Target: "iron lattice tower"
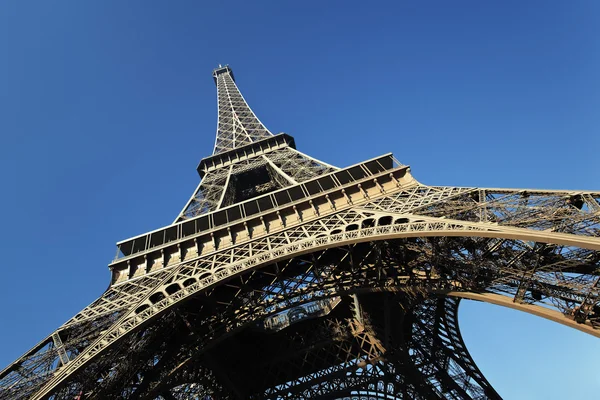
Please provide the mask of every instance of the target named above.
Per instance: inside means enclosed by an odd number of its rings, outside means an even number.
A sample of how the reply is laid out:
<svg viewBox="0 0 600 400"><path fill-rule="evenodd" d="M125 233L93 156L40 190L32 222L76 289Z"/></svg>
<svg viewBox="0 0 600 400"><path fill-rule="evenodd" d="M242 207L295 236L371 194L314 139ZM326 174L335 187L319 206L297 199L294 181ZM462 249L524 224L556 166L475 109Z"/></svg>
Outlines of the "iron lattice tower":
<svg viewBox="0 0 600 400"><path fill-rule="evenodd" d="M213 71L218 93L218 127L213 155L202 160L197 168L202 181L173 224L118 243L118 255L110 265L112 283L105 293L0 373L0 399L301 399L308 398L365 399L420 398L479 399L500 397L475 365L461 337L457 317L460 299L475 299L535 314L600 337L599 273L600 251L600 192L426 186L413 179L409 169L388 154L340 170L297 151L292 137L286 134L272 135L252 112L237 88L231 69L226 66Z"/></svg>

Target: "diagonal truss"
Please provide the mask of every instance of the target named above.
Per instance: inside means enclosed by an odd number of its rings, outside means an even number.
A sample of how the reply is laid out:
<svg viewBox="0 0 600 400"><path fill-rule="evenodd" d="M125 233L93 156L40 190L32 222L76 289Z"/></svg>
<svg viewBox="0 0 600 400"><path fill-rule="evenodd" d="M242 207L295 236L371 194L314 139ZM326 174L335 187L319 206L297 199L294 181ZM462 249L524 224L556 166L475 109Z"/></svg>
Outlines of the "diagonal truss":
<svg viewBox="0 0 600 400"><path fill-rule="evenodd" d="M112 277L108 291L0 373L0 399L78 399L295 398L437 398L470 399L500 398L470 357L459 331L457 315L460 298L475 299L519 309L600 337L600 196L598 192L442 187L423 185L413 178L408 168L387 155L339 170L297 151L290 135L271 135L253 114L237 90L230 67L221 67L214 72L219 98L219 125L214 155L201 161L198 169L202 182L174 224L119 243L119 254L110 266Z"/></svg>
<svg viewBox="0 0 600 400"><path fill-rule="evenodd" d="M213 76L217 86L218 106L218 118L216 139L213 154L218 154L244 146L260 140L269 138L272 134L258 119L246 102L236 85L232 70L229 66L214 69Z"/></svg>

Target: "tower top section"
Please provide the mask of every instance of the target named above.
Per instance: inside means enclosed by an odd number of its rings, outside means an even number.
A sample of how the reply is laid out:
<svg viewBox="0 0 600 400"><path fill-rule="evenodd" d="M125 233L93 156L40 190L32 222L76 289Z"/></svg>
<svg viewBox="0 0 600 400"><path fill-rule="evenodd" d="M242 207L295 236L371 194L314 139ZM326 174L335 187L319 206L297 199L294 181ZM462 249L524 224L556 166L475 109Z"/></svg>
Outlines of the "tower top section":
<svg viewBox="0 0 600 400"><path fill-rule="evenodd" d="M220 66L213 71L213 77L217 86L218 110L218 123L214 151L214 155L229 151L272 137L272 133L264 126L249 107L239 90L235 82L231 68L227 65L225 66Z"/></svg>
<svg viewBox="0 0 600 400"><path fill-rule="evenodd" d="M231 68L227 65L220 65L213 70L212 75L217 87L218 109L218 119L215 145L213 154L202 159L197 168L202 181L175 221L175 223L193 219L201 215L210 213L284 189L335 171L337 168L315 159L296 150L294 140L291 136L284 133L274 135L261 123L245 101L235 82Z"/></svg>
<svg viewBox="0 0 600 400"><path fill-rule="evenodd" d="M213 78L215 82L216 85L217 83L217 77L221 74L229 74L234 82L235 82L235 78L233 74L232 69L228 66L230 65L224 65L226 66L219 65L219 67L215 68L213 71Z"/></svg>

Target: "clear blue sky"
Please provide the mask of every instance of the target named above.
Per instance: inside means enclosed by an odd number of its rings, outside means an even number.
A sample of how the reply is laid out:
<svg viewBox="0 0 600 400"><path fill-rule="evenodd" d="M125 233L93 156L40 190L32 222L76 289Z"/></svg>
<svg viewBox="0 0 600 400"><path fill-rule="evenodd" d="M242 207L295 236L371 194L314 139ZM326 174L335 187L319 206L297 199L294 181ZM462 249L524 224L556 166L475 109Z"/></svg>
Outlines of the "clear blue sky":
<svg viewBox="0 0 600 400"><path fill-rule="evenodd" d="M270 131L294 134L300 150L341 167L391 151L425 184L439 185L600 190L598 159L600 112L600 1L497 1L296 2L104 1L43 1L7 0L0 2L0 216L1 276L0 369L12 361L102 293L110 282L107 265L115 253L114 242L171 223L197 185L196 163L212 151L216 121L216 96L210 70L220 63L231 65L243 94ZM464 302L461 308L462 330L473 356L492 383L508 399L596 398L600 389L600 340L534 317L488 305Z"/></svg>

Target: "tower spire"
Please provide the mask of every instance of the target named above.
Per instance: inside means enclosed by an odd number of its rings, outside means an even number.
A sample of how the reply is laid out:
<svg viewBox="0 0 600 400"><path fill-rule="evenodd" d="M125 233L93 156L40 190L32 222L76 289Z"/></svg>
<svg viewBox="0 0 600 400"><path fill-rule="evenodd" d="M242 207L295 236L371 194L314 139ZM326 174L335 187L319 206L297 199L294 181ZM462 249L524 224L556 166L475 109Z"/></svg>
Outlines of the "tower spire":
<svg viewBox="0 0 600 400"><path fill-rule="evenodd" d="M217 154L238 148L272 136L272 133L263 125L250 108L237 87L232 70L228 65L222 66L221 65L213 71L213 77L217 86L218 110L218 123L215 144L213 154Z"/></svg>
<svg viewBox="0 0 600 400"><path fill-rule="evenodd" d="M303 182L338 169L296 150L294 139L289 135L282 133L274 135L263 125L250 108L237 87L232 70L228 65L220 66L213 71L213 78L217 86L218 108L218 118L216 139L213 154L201 160L197 170L202 179L194 193L175 220L177 222L210 212L292 185Z"/></svg>

